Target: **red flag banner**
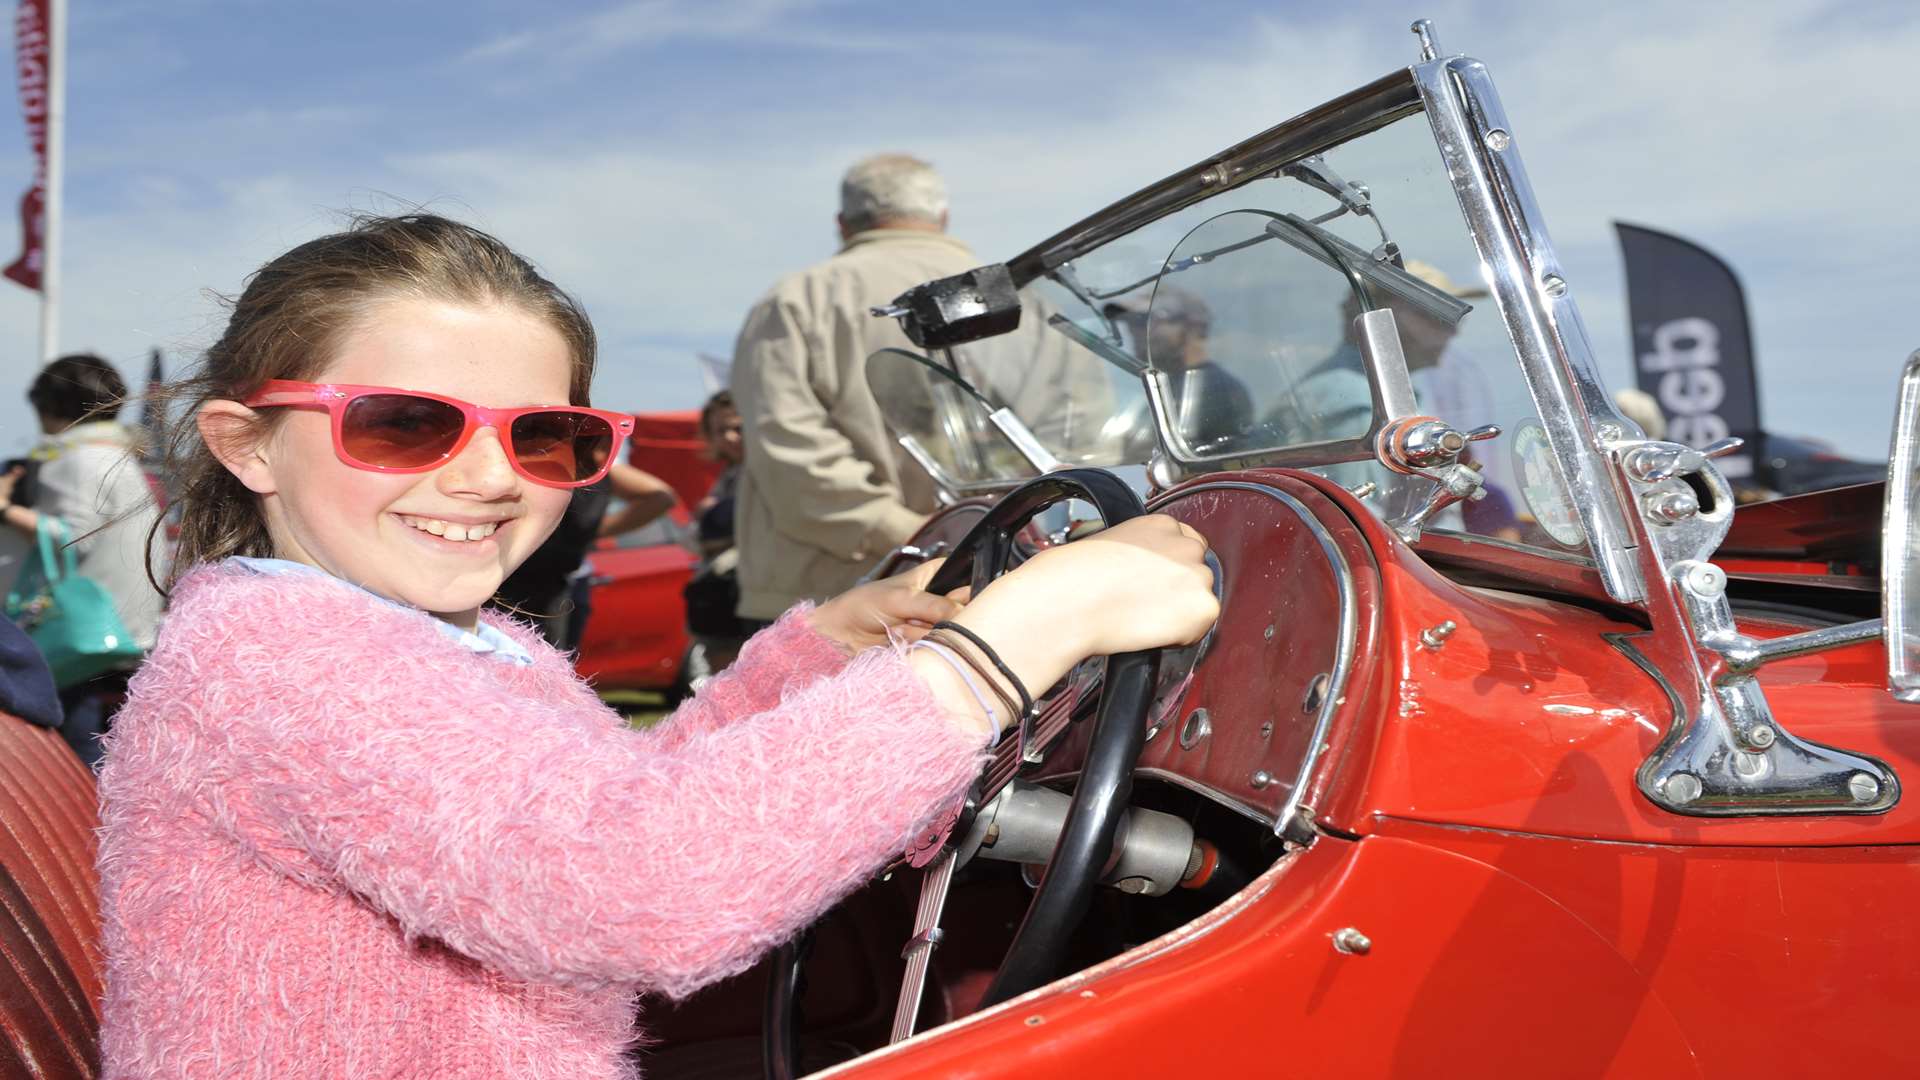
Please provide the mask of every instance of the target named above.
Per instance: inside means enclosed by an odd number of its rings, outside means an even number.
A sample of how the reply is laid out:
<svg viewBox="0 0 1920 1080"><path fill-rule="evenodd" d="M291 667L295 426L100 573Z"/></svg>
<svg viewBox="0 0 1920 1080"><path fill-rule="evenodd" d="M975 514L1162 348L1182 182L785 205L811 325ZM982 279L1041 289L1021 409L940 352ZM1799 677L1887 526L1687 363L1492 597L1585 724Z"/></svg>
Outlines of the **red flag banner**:
<svg viewBox="0 0 1920 1080"><path fill-rule="evenodd" d="M45 216L50 45L48 0L19 0L16 16L16 61L21 108L36 163L34 181L21 199L22 255L2 271L6 277L36 292L41 289Z"/></svg>

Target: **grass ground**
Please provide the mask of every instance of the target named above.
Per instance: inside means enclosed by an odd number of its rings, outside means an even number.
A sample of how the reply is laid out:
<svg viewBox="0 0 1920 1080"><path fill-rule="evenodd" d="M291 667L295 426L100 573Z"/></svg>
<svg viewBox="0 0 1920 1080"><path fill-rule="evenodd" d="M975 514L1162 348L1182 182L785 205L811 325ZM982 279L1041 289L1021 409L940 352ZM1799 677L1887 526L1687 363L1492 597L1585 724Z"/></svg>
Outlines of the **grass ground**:
<svg viewBox="0 0 1920 1080"><path fill-rule="evenodd" d="M601 699L624 715L632 727L643 729L649 727L665 716L670 710L665 703L664 696L656 692L632 690L609 690L600 692Z"/></svg>

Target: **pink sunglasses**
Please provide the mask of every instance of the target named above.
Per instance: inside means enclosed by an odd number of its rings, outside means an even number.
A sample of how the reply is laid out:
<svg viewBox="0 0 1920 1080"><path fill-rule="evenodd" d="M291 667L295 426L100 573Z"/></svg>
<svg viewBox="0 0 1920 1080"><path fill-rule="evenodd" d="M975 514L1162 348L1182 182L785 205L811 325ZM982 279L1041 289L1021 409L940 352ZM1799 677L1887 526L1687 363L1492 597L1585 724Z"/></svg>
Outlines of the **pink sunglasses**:
<svg viewBox="0 0 1920 1080"><path fill-rule="evenodd" d="M329 411L336 455L350 466L383 473L418 473L432 470L461 453L478 427L494 427L514 471L534 483L568 489L591 484L607 474L623 441L634 431L635 419L625 414L572 406L542 406L495 409L444 396L389 387L271 380L241 402L249 407L318 406Z"/></svg>

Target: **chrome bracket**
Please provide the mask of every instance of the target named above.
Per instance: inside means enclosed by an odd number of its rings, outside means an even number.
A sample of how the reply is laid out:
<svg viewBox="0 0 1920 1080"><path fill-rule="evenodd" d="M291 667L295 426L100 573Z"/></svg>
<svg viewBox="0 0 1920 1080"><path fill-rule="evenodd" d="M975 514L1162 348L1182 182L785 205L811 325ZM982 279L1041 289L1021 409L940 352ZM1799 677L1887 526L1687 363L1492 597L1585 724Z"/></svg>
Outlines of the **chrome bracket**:
<svg viewBox="0 0 1920 1080"><path fill-rule="evenodd" d="M1632 516L1653 625L1652 632L1615 641L1669 690L1676 711L1673 726L1635 775L1646 798L1670 812L1694 816L1884 813L1899 800L1899 781L1889 766L1875 758L1806 741L1791 734L1775 717L1754 672L1767 662L1873 639L1880 633L1877 620L1760 641L1738 631L1726 594L1727 573L1708 559L1730 528L1733 509L1732 489L1706 456L1674 443L1624 438L1603 445L1633 506L1641 511ZM1696 505L1690 513L1668 513L1675 490L1685 490Z"/></svg>

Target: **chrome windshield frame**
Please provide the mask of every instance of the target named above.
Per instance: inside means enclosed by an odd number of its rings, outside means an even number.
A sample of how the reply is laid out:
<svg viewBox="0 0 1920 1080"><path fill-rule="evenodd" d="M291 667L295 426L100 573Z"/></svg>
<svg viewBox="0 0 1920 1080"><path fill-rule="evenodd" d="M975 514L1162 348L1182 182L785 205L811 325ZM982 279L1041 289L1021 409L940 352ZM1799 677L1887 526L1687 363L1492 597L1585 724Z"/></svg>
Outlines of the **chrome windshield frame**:
<svg viewBox="0 0 1920 1080"><path fill-rule="evenodd" d="M1624 500L1604 447L1630 430L1600 381L1587 334L1519 158L1517 145L1484 63L1458 56L1421 63L1411 68L1463 214L1480 255L1495 305L1506 325L1547 438L1578 511L1596 569L1609 596L1622 603L1643 603L1648 597Z"/></svg>

